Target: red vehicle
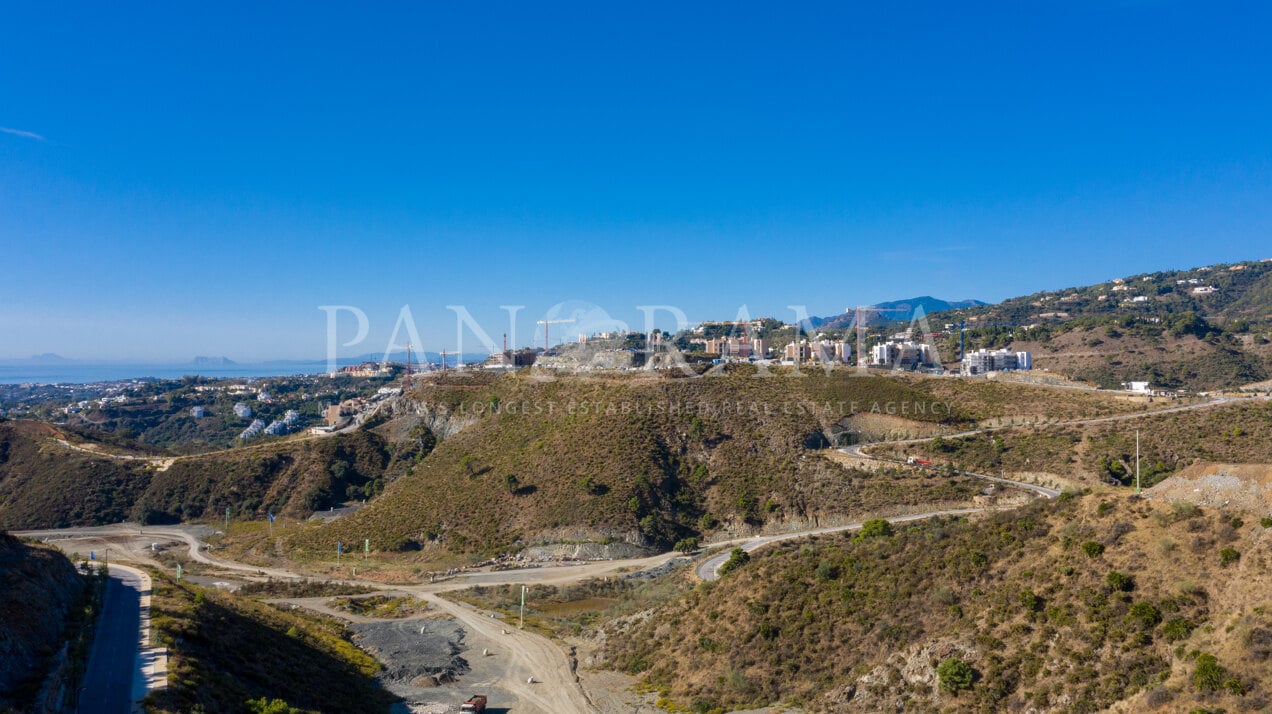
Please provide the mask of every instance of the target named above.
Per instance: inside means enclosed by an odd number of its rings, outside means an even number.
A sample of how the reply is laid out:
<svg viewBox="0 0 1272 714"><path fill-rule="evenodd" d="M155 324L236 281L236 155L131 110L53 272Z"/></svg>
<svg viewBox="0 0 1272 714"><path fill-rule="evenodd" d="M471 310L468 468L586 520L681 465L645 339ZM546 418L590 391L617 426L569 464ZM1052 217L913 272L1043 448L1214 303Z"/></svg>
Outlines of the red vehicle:
<svg viewBox="0 0 1272 714"><path fill-rule="evenodd" d="M486 695L474 695L461 705L460 712L473 712L479 714L486 711L487 699Z"/></svg>
<svg viewBox="0 0 1272 714"><path fill-rule="evenodd" d="M914 465L927 466L931 467L934 463L928 460L920 459L915 457L909 457L907 460L907 464Z"/></svg>

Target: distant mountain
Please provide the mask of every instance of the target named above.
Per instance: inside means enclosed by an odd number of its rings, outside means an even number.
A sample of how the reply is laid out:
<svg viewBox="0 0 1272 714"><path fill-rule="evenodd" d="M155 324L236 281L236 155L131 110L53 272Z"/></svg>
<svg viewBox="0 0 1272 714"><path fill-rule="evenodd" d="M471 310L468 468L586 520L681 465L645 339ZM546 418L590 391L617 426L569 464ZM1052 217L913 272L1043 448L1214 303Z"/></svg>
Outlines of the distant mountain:
<svg viewBox="0 0 1272 714"><path fill-rule="evenodd" d="M54 353L43 353L27 357L0 358L0 364L17 365L43 365L64 364L78 361L63 357Z"/></svg>
<svg viewBox="0 0 1272 714"><path fill-rule="evenodd" d="M888 312L871 312L868 316L863 314L863 323L870 324L897 321L911 321L921 310L925 316L938 312L986 306L990 304L983 301L972 299L949 301L928 296L921 296L913 298L883 302L870 306L873 309ZM851 311L843 314L824 318L814 318L810 320L812 327L817 328L839 329L854 326L855 312Z"/></svg>
<svg viewBox="0 0 1272 714"><path fill-rule="evenodd" d="M196 356L193 360L191 364L202 367L223 366L235 366L237 363L224 356Z"/></svg>
<svg viewBox="0 0 1272 714"><path fill-rule="evenodd" d="M928 296L921 296L915 298L879 303L871 307L883 309L901 309L908 310L913 313L921 307L926 315L940 311L982 306L990 304L983 301L972 299L961 300L952 302Z"/></svg>

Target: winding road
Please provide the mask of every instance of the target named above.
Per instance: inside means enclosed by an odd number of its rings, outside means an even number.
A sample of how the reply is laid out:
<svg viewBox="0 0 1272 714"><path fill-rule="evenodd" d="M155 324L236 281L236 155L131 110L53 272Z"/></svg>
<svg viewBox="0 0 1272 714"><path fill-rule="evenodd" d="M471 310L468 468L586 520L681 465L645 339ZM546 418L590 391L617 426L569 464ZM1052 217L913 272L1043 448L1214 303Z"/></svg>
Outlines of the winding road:
<svg viewBox="0 0 1272 714"><path fill-rule="evenodd" d="M466 573L446 582L413 586L389 585L357 581L372 588L412 592L507 653L508 664L498 685L513 693L528 710L547 714L594 714L597 710L583 691L561 646L535 633L508 628L506 623L465 605L444 598L439 594L473 585L500 582L562 583L616 572L625 569L654 567L678 556L673 553L647 558L564 567L550 567L511 571ZM136 653L138 642L135 612L140 585L131 584L122 570L108 609L125 614L104 616L105 624L94 647L92 663L109 662L90 673L92 692L102 691L101 708L86 711L114 712L130 711L117 705L122 696L131 704L133 674L125 675L120 668L135 668L136 657L122 654L127 648ZM170 537L186 544L191 559L216 568L280 578L312 577L281 569L236 563L208 555L195 533L184 527L144 527L126 524L108 527L29 531L17 535L50 539L141 534ZM862 522L713 543L707 547L735 546L749 552L786 540L862 528ZM1222 397L1205 402L1145 412L1054 423L1050 427L1120 421L1223 405L1238 399ZM1029 491L1041 498L1054 498L1060 494L1056 489L973 472L962 471L963 475ZM717 580L719 567L730 557L728 548L698 563L694 572L705 581ZM987 509L969 508L940 510L889 518L894 523L915 521L938 516L973 514ZM859 458L893 462L864 453L863 446L920 443L933 437L878 442L840 449ZM989 427L941 436L948 438L971 436L1008 427ZM94 696L84 696L85 706ZM79 448L63 441L64 447Z"/></svg>

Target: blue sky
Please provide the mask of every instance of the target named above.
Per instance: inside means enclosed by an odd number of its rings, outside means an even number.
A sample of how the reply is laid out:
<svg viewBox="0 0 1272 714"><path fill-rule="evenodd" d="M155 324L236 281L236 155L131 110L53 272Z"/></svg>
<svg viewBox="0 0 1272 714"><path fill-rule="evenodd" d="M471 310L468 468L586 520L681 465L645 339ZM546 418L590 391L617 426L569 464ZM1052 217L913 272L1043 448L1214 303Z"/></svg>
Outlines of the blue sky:
<svg viewBox="0 0 1272 714"><path fill-rule="evenodd" d="M1163 1L1068 3L827 3L385 3L369 9L340 3L21 3L7 5L0 32L0 358L50 351L80 358L184 360L201 353L247 360L323 357L328 333L320 305L353 304L368 314L371 335L351 352L382 351L402 305L409 305L426 348L455 348L454 304L465 305L496 339L508 324L500 304L524 304L516 342L529 342L534 321L562 300L590 301L637 328L643 319L636 305L675 304L694 321L749 313L789 318L792 303L824 316L848 305L921 295L992 300L1146 271L1272 256L1272 55L1267 49L1272 9L1261 3Z"/></svg>

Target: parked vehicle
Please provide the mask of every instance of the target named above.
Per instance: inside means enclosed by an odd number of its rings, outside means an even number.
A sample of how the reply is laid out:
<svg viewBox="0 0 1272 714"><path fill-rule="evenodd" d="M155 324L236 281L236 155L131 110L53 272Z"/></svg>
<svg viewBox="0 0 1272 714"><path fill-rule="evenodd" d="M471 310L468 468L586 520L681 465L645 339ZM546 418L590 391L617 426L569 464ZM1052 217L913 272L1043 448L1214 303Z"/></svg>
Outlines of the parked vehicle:
<svg viewBox="0 0 1272 714"><path fill-rule="evenodd" d="M474 695L461 705L460 712L471 712L479 714L485 712L487 704L487 697L484 695Z"/></svg>

